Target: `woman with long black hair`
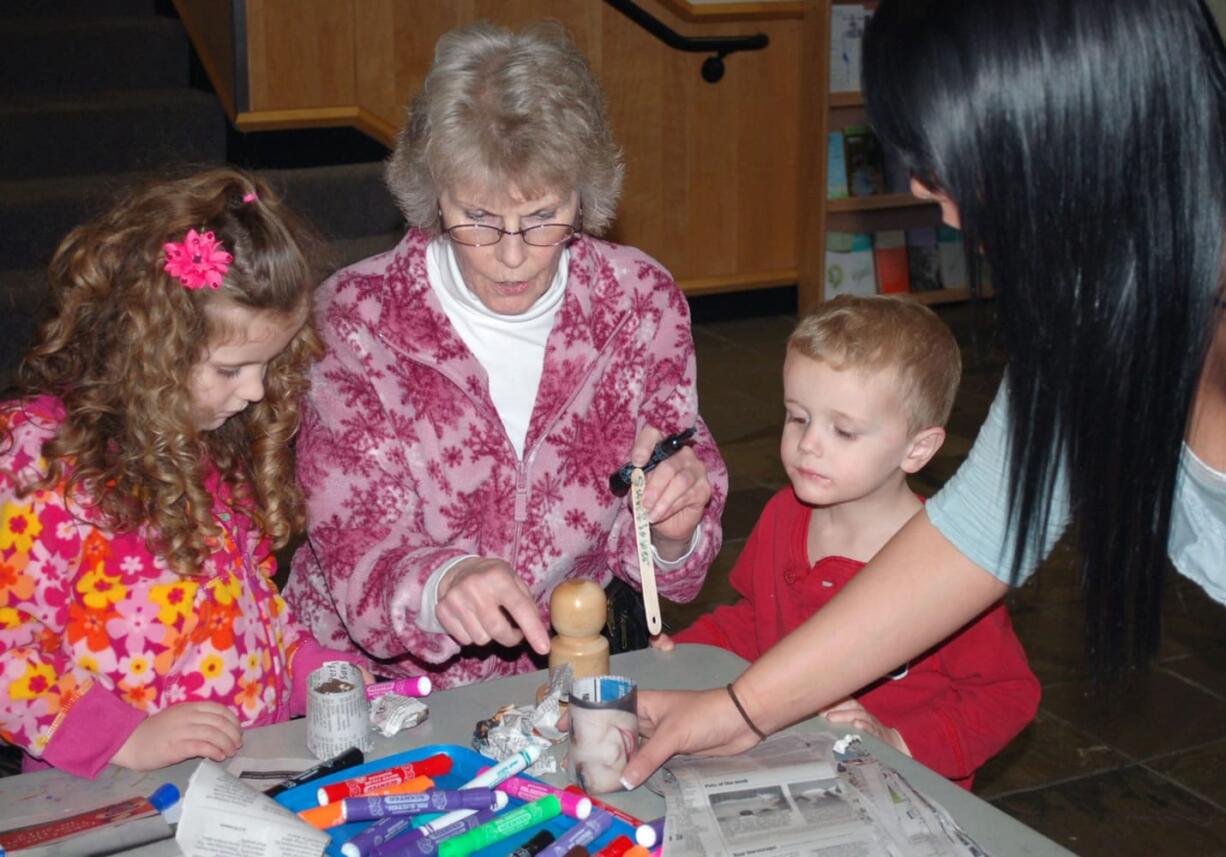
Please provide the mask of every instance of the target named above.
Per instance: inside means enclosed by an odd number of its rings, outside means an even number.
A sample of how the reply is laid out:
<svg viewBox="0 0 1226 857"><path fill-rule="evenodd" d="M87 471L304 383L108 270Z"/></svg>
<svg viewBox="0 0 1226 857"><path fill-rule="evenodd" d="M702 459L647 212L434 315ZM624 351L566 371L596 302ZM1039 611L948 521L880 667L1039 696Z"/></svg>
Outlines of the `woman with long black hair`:
<svg viewBox="0 0 1226 857"><path fill-rule="evenodd" d="M1070 523L1081 545L1088 653L1096 676L1108 680L1145 661L1157 649L1165 561L1226 604L1226 325L1222 313L1226 182L1226 49L1203 0L882 0L865 34L863 66L868 115L878 134L911 168L915 193L939 201L946 221L963 229L968 247L980 248L994 279L1009 360L1004 382L972 451L959 472L832 602L725 688L697 693L642 693L639 702L641 730L651 737L625 770L626 785L636 785L674 753L730 754L750 747L765 734L825 709L950 635L1030 574Z"/></svg>

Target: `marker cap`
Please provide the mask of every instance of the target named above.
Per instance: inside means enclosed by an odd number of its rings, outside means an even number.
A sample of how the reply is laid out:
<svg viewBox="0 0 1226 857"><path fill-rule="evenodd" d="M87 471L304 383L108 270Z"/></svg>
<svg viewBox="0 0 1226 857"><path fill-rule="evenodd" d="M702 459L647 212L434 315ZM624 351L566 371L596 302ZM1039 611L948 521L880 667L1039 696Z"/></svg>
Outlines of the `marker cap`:
<svg viewBox="0 0 1226 857"><path fill-rule="evenodd" d="M166 783L161 786L152 793L148 799L150 804L159 812L163 812L176 804L181 799L181 794L179 789L174 783Z"/></svg>

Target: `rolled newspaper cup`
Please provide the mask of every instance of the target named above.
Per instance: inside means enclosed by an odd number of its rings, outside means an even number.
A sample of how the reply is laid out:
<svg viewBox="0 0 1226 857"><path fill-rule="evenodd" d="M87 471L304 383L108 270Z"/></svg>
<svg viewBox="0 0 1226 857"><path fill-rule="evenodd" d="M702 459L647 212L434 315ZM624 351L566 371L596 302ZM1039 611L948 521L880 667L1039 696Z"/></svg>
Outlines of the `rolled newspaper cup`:
<svg viewBox="0 0 1226 857"><path fill-rule="evenodd" d="M327 759L351 747L356 747L365 752L371 750L372 744L369 721L369 704L364 692L364 682L360 670L353 664L341 661L325 662L308 676L307 721L307 747L318 759Z"/></svg>

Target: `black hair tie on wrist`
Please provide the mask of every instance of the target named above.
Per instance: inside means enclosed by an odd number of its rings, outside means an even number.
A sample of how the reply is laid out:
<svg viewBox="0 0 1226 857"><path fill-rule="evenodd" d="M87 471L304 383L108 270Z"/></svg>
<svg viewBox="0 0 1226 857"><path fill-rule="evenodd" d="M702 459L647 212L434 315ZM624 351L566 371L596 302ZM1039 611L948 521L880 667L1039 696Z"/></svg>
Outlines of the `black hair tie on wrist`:
<svg viewBox="0 0 1226 857"><path fill-rule="evenodd" d="M733 688L733 683L727 683L726 689L736 708L748 726L757 736L760 740L765 741L768 736L755 725L737 697Z"/></svg>

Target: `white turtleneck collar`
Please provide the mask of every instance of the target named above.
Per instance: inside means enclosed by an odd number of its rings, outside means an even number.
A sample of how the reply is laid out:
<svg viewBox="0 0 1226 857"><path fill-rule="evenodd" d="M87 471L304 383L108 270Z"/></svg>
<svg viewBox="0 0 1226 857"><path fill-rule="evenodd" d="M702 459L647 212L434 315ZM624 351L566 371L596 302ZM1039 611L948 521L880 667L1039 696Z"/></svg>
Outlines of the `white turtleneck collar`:
<svg viewBox="0 0 1226 857"><path fill-rule="evenodd" d="M564 295L569 269L569 249L563 247L555 275L546 292L524 313L517 315L501 315L487 308L466 284L459 268L452 242L441 235L428 246L426 254L427 278L452 326L486 372L492 401L518 457L523 458L525 440L543 369L545 346Z"/></svg>

